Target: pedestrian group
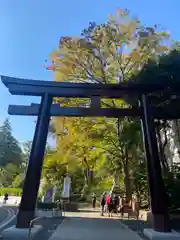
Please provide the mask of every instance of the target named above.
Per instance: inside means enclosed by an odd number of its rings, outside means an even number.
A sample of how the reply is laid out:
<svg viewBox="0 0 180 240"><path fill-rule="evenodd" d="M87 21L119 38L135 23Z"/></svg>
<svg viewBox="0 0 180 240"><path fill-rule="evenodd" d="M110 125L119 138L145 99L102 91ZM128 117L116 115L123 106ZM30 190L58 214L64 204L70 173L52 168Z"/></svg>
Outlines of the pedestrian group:
<svg viewBox="0 0 180 240"><path fill-rule="evenodd" d="M124 201L122 197L112 193L107 194L105 191L101 196L100 201L100 213L102 217L105 214L103 213L108 213L109 217L112 217L112 213L116 213L118 216L118 212L119 214L120 212L123 217L123 209ZM92 208L95 209L96 205L96 195L94 192L92 195Z"/></svg>

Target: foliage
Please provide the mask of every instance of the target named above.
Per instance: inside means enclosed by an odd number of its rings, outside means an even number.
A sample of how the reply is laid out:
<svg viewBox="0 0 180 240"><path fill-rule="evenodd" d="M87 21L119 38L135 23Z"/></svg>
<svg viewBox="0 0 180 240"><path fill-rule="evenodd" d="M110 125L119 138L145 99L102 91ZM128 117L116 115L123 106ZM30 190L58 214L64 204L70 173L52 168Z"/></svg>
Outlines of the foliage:
<svg viewBox="0 0 180 240"><path fill-rule="evenodd" d="M146 84L154 82L159 83L163 81L164 87L165 88L161 91L157 91L150 94L149 96L151 100L151 104L155 106L162 106L167 110L172 110L170 105L172 104L174 106L179 105L180 101L179 96L179 94L175 92L174 91L172 95L172 90L176 90L177 89L167 87L167 84L172 84L179 81L180 77L179 69L180 65L180 51L172 49L168 54L164 54L160 56L158 61L151 61L146 64L142 69L141 72L136 75L132 76L132 80L130 79L131 82L137 82ZM174 111L178 111L178 107L174 109Z"/></svg>
<svg viewBox="0 0 180 240"><path fill-rule="evenodd" d="M17 175L16 176L13 181L12 183L12 187L17 188L23 188L24 178L25 178L24 173L21 173Z"/></svg>
<svg viewBox="0 0 180 240"><path fill-rule="evenodd" d="M0 196L4 196L5 193L8 193L9 196L21 196L22 192L22 189L20 188L0 188Z"/></svg>
<svg viewBox="0 0 180 240"><path fill-rule="evenodd" d="M9 119L6 119L0 128L0 179L0 183L1 187L13 187L18 188L23 186L24 174L27 166L29 151L31 143L29 142L28 142L23 145L23 149L22 151L20 146L18 142L12 134L11 124L10 123Z"/></svg>
<svg viewBox="0 0 180 240"><path fill-rule="evenodd" d="M12 186L11 185L14 179L20 172L19 166L15 165L17 164L10 163L8 164L4 167L0 169L0 174L1 186L6 187Z"/></svg>
<svg viewBox="0 0 180 240"><path fill-rule="evenodd" d="M172 211L176 210L180 208L180 200L179 202L180 196L180 169L179 165L175 164L174 164L172 168L172 171L167 172L165 176L164 175L164 180L166 189L168 196L168 203L170 211Z"/></svg>
<svg viewBox="0 0 180 240"><path fill-rule="evenodd" d="M60 49L52 54L53 64L52 68L55 70L57 75L56 80L59 81L69 80L76 81L88 81L98 83L117 83L128 80L134 72L139 72L142 67L149 59L156 58L160 54L168 50L165 44L169 37L167 33L163 31L156 25L153 27L144 27L137 18L132 18L127 10L118 9L115 15L111 15L108 20L107 23L98 25L93 22L90 23L88 28L82 31L82 36L78 38L66 37L62 37L60 41Z"/></svg>
<svg viewBox="0 0 180 240"><path fill-rule="evenodd" d="M140 122L135 119L127 118L122 119L92 118L73 118L69 119L65 118L54 118L50 129L57 141L57 153L52 154L45 163L45 177L55 184L62 180L62 177L65 172L69 172L73 177L73 191L87 194L91 191L101 192L105 190L110 190L110 186L117 177L121 187L126 193L127 199L129 200L133 191L142 198L141 201L147 200L147 187L144 157L140 129ZM118 9L115 15L111 15L106 23L102 24L98 24L91 22L87 28L83 30L81 36L75 38L67 36L61 38L59 44L59 49L55 51L51 54L52 64L47 69L55 71L55 81L89 82L97 84L117 83L131 81L138 81L146 77L150 67L158 64L163 57L169 57L171 53L168 47L169 34L164 31L157 25L150 27L144 27L138 19L131 17L130 13L126 10ZM120 99L101 99L101 107L115 107L119 108L130 107L137 104L136 99L131 96L122 95ZM90 104L87 99L60 99L56 98L55 103L65 106L75 106L88 107ZM177 43L173 45L173 49L177 49L178 45ZM155 75L151 75L150 82Z"/></svg>
<svg viewBox="0 0 180 240"><path fill-rule="evenodd" d="M164 113L170 116L175 116L180 109L180 97L179 92L176 91L176 87L167 87L167 84L173 84L179 81L180 77L179 71L180 65L180 52L178 48L173 47L168 54L163 54L159 57L158 61L151 61L146 64L142 69L140 73L134 75L130 81L131 82L137 82L145 84L152 83L152 82L161 83L163 82L164 89L160 91L155 91L149 94L149 99L152 106L159 107L163 108L163 113ZM168 143L168 131L171 127L171 122L166 120L156 120L155 122L158 142L161 164L162 162L163 171L168 171L168 164L165 153L165 149ZM128 102L132 104L131 95L125 98ZM134 105L138 104L137 100L133 99Z"/></svg>
<svg viewBox="0 0 180 240"><path fill-rule="evenodd" d="M141 162L136 168L134 172L133 170L133 177L134 189L138 199L141 207L147 207L148 205L148 192L147 175L146 166L145 162Z"/></svg>
<svg viewBox="0 0 180 240"><path fill-rule="evenodd" d="M12 136L12 131L9 119L6 119L0 129L0 166L4 166L9 163L20 164L21 160L21 149L19 145L17 140Z"/></svg>
<svg viewBox="0 0 180 240"><path fill-rule="evenodd" d="M21 166L24 171L26 170L28 163L31 149L32 143L32 141L25 141L27 142L23 143L22 148L22 157L23 155L22 159L22 163L21 165L23 166Z"/></svg>
<svg viewBox="0 0 180 240"><path fill-rule="evenodd" d="M38 209L47 210L51 210L55 208L60 207L59 204L55 203L51 203L37 202L37 207Z"/></svg>

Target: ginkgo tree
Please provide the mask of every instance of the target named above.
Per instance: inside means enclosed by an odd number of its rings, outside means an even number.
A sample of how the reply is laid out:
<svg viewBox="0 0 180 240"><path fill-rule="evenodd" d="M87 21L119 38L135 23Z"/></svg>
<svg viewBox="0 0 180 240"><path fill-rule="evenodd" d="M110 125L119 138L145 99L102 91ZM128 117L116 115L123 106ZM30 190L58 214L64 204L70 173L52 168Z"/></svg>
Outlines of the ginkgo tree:
<svg viewBox="0 0 180 240"><path fill-rule="evenodd" d="M156 25L149 27L143 26L138 18L133 18L128 10L118 9L114 15L110 15L106 23L102 24L98 24L91 22L87 28L83 30L81 36L77 37L66 36L61 38L59 42L59 48L51 54L52 65L46 68L55 72L55 81L66 81L102 84L126 82L141 71L146 63L152 59L157 60L161 54L169 51L168 47L169 34L163 30L160 26ZM55 134L59 140L57 143L57 149L63 149L62 139L66 139L62 135L57 133L59 131L64 133L68 133L66 137L67 143L69 140L69 148L82 162L82 166L90 167L97 170L99 165L102 171L102 165L99 160L107 162L104 165L104 170L108 165L109 167L105 174L117 175L123 175L124 183L127 199L131 199L132 187L132 178L133 172L138 164L140 157L142 160L142 146L139 121L128 118L110 119L104 118L84 119L78 119L56 118L54 121ZM102 99L101 103L103 107L130 107L133 100L129 101L131 96L124 96L120 99ZM87 106L89 103L87 99L63 99L55 99L55 102L65 106ZM92 151L95 157L90 157Z"/></svg>
<svg viewBox="0 0 180 240"><path fill-rule="evenodd" d="M168 50L166 42L169 40L169 34L161 30L159 26L155 25L152 27L144 27L138 19L131 17L130 13L126 10L118 9L115 15L110 15L106 24L97 24L93 22L90 23L88 28L83 30L81 37L61 37L59 44L59 48L57 51L53 52L51 56L53 65L48 68L56 71L55 72L56 76L55 77L56 81L69 81L103 83L117 83L128 80L133 73L141 70L143 66L149 59L156 58L162 53Z"/></svg>

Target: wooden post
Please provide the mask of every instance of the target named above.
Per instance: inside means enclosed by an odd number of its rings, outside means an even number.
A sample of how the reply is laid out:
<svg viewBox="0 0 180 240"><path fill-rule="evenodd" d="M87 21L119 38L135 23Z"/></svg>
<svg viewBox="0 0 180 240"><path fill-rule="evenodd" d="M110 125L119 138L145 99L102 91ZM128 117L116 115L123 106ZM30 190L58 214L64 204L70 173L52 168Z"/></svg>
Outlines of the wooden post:
<svg viewBox="0 0 180 240"><path fill-rule="evenodd" d="M27 172L24 184L22 197L17 218L17 221L16 228L28 228L31 220L34 218L34 213L36 205L36 201L38 194L39 187L40 183L41 173L43 162L46 145L46 143L50 118L50 112L52 101L52 96L46 95L44 95L41 100L37 123L36 122L36 127L31 150Z"/></svg>
<svg viewBox="0 0 180 240"><path fill-rule="evenodd" d="M141 121L143 133L144 141L144 146L146 155L147 165L148 178L150 197L151 206L153 222L153 227L155 231L162 232L171 232L170 221L167 204L167 198L166 194L163 180L162 176L160 163L158 151L156 135L155 130L154 121L152 117L151 110L149 105L147 96L143 94L140 101L143 112L142 120Z"/></svg>

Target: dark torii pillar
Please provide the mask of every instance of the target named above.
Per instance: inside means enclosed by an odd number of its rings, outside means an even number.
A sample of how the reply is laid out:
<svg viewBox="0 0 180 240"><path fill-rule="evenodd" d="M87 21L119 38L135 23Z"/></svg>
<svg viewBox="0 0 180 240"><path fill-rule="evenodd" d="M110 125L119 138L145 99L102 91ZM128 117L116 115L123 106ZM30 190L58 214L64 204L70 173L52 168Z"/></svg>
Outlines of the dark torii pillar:
<svg viewBox="0 0 180 240"><path fill-rule="evenodd" d="M28 167L24 184L22 197L17 217L17 221L16 228L29 228L30 221L34 218L34 213L36 205L36 201L38 193L40 181L43 162L46 144L48 132L49 123L50 119L50 111L52 103L52 96L46 94L41 98L41 102L38 115L35 132L33 140L31 152L30 154Z"/></svg>
<svg viewBox="0 0 180 240"><path fill-rule="evenodd" d="M148 101L148 97L146 95L142 95L140 102L142 109L142 116L141 121L142 131L144 139L144 145L146 156L147 164L148 180L149 188L150 200L152 215L152 219L153 229L158 232L171 232L170 221L167 204L167 197L163 180L161 171L161 167L159 158L157 142L154 123L154 118L153 120L151 109Z"/></svg>

